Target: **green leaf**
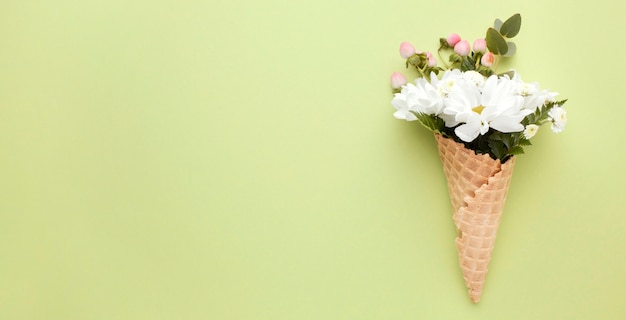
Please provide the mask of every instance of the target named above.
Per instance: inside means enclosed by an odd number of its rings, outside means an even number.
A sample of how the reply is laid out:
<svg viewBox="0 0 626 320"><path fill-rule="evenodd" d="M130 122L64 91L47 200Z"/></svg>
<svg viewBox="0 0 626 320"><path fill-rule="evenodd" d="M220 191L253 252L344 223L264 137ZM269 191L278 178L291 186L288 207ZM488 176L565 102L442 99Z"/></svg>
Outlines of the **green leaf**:
<svg viewBox="0 0 626 320"><path fill-rule="evenodd" d="M506 20L502 25L499 31L499 33L508 38L512 38L518 34L521 26L521 15L519 14L515 14Z"/></svg>
<svg viewBox="0 0 626 320"><path fill-rule="evenodd" d="M497 159L503 159L506 155L505 147L501 141L495 140L491 140L491 138L488 142L488 144L490 149L490 153L494 155Z"/></svg>
<svg viewBox="0 0 626 320"><path fill-rule="evenodd" d="M515 73L516 72L512 70L510 71L509 71L498 74L499 78L500 77L507 75L511 80L514 77Z"/></svg>
<svg viewBox="0 0 626 320"><path fill-rule="evenodd" d="M441 131L444 127L444 123L443 119L439 118L439 117L418 112L412 112L414 113L421 124L428 129L435 132L441 132Z"/></svg>
<svg viewBox="0 0 626 320"><path fill-rule="evenodd" d="M511 155L515 155L524 154L524 151L522 147L520 146L515 146L509 150L509 154Z"/></svg>
<svg viewBox="0 0 626 320"><path fill-rule="evenodd" d="M468 56L464 58L462 61L462 66L461 71L465 71L474 70L475 68L475 61L469 56Z"/></svg>
<svg viewBox="0 0 626 320"><path fill-rule="evenodd" d="M501 27L503 23L500 19L495 19L494 24L494 29L496 29L499 33L501 28Z"/></svg>
<svg viewBox="0 0 626 320"><path fill-rule="evenodd" d="M476 71L483 75L483 76L488 77L494 74L493 70L491 68L480 65L479 65L477 70Z"/></svg>
<svg viewBox="0 0 626 320"><path fill-rule="evenodd" d="M455 53L451 53L449 57L449 62L453 63L457 62L461 62L462 61L462 57L459 55Z"/></svg>
<svg viewBox="0 0 626 320"><path fill-rule="evenodd" d="M516 52L516 47L515 43L511 42L507 42L508 50L506 54L504 54L505 57L509 57L514 55Z"/></svg>
<svg viewBox="0 0 626 320"><path fill-rule="evenodd" d="M506 54L508 50L508 46L506 41L503 37L497 30L493 28L489 28L487 31L485 39L486 39L488 49L493 53L502 55Z"/></svg>
<svg viewBox="0 0 626 320"><path fill-rule="evenodd" d="M440 38L439 40L440 44L440 48L450 48L450 46L447 41L447 38Z"/></svg>

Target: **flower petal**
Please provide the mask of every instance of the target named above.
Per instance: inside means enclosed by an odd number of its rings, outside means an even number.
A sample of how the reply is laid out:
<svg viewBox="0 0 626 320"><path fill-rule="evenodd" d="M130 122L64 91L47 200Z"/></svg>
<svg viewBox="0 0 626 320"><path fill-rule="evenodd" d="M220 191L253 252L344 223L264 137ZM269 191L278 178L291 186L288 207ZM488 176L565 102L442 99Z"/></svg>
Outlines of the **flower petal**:
<svg viewBox="0 0 626 320"><path fill-rule="evenodd" d="M469 123L463 124L455 128L455 134L462 140L466 142L470 142L476 139L476 138L479 134L480 127L479 123L475 122L471 123Z"/></svg>

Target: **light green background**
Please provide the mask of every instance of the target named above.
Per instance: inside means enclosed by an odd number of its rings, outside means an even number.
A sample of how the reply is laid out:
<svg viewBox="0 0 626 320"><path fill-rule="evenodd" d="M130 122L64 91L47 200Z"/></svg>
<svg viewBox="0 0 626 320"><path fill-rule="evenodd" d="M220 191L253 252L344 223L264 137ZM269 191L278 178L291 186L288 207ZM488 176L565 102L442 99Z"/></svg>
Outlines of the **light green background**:
<svg viewBox="0 0 626 320"><path fill-rule="evenodd" d="M5 0L0 3L0 319L610 319L626 319L626 215L624 139L626 135L624 5L621 1L388 1L240 1ZM524 18L516 56L511 63L529 83L535 81L567 98L568 127L558 136L545 127L518 161L482 301L474 306L467 296L458 263L446 186L432 136L417 124L394 120L388 79L391 72L404 70L397 46L409 40L422 50L435 50L440 37L455 31L471 41L482 36L495 17L505 18L518 11Z"/></svg>

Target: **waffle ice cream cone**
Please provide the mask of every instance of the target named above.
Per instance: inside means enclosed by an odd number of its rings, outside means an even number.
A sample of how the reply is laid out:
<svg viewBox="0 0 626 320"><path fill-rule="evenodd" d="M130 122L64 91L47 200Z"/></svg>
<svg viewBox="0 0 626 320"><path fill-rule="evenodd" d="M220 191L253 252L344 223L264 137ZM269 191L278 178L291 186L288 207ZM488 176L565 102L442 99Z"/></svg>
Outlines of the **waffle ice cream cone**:
<svg viewBox="0 0 626 320"><path fill-rule="evenodd" d="M477 154L463 145L439 134L435 134L439 152L447 180L449 193L453 211L453 219L458 232L456 243L459 256L459 262L471 300L475 303L480 300L499 225L515 163L515 157L510 158L503 164L485 154Z"/></svg>

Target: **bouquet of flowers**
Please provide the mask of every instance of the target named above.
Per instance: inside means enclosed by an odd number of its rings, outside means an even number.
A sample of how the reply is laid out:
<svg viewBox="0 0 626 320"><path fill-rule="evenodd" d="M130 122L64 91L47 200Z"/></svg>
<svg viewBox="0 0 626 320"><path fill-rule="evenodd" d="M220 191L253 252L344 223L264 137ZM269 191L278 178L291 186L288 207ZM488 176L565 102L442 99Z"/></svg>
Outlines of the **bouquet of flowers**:
<svg viewBox="0 0 626 320"><path fill-rule="evenodd" d="M510 39L518 34L521 24L521 16L517 13L504 21L496 19L493 27L488 28L485 37L474 41L471 50L468 42L455 33L440 39L437 55L444 66L439 66L437 59L431 52L418 52L408 41L400 44L400 56L406 60L405 68L414 67L419 74L413 83L407 83L405 76L395 71L390 78L394 96L391 103L396 110L394 114L396 118L411 121L416 120L434 133L447 180L454 221L458 231L456 242L460 263L471 300L477 303L480 299L485 279L516 158L531 141L541 125L549 123L553 133L562 132L567 122L566 112L562 106L566 100L556 100L558 93L540 89L538 83L524 83L520 75L513 70L499 74L497 68L500 61L516 53L516 46ZM441 55L448 53L448 63Z"/></svg>

